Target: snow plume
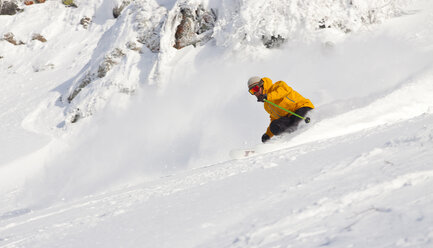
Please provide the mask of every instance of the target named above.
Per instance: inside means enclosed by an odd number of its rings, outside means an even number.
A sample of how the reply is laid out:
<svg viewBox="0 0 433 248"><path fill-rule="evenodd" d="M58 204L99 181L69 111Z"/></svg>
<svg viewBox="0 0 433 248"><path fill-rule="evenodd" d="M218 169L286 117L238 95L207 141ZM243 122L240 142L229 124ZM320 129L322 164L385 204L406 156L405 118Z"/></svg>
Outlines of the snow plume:
<svg viewBox="0 0 433 248"><path fill-rule="evenodd" d="M210 44L230 51L235 49L241 54L253 54L262 49L279 47L289 42L327 42L330 46L347 33L357 31L367 25L379 23L386 19L402 14L403 1L310 1L292 0L284 1L278 0L242 1L238 0L178 1L133 1L126 7L112 26L101 38L89 62L76 76L67 82L69 90L63 93L62 102L65 113L66 124L73 123L102 109L112 96L118 94L133 94L140 86L157 84L161 88L170 84L173 67L179 57L186 54L174 48L175 44L178 48L189 44L202 45L212 37L216 41ZM192 36L186 36L187 42L181 46L175 41L179 25L183 22L193 27L201 25L182 20L188 15L193 16L200 12L209 12L208 17L216 18L204 26L212 30L193 31ZM195 39L206 38L202 43Z"/></svg>
<svg viewBox="0 0 433 248"><path fill-rule="evenodd" d="M169 175L177 170L217 163L226 159L230 148L258 143L269 121L261 106L246 92L245 83L250 75L267 76L274 80L284 80L323 109L323 114L334 115L347 111L354 106L353 99L359 98L358 105L365 105L384 91L392 90L425 61L428 56L401 41L390 47L388 42L393 38L380 36L365 42L361 36L340 46L322 46L311 29L311 40L308 47L301 43L304 19L300 15L305 11L300 6L310 6L293 1L289 4L273 1L280 9L262 2L267 8L262 8L254 1L211 1L203 3L205 8L215 8L218 15L214 37L216 41L197 47L189 46L179 50L173 49L175 28L180 21L177 17L179 4L186 2L151 2L147 5L140 5L138 1L126 8L112 26L108 28L100 38L87 63L73 78L67 81L61 88L70 87L63 94L63 102L50 105L56 108L66 108L67 118L78 128L64 129L74 133L66 138L65 145L52 144L60 147L49 160L43 161L44 170L28 184L29 199L39 203L60 198L71 198L101 191L118 183L130 182L131 178L145 179ZM300 38L279 49L266 49L261 40L263 35L290 34ZM390 73L382 68L391 64L397 72ZM50 109L38 113L39 118L46 118ZM96 113L95 118L79 119ZM61 128L68 127L65 123L56 126ZM290 29L280 29L291 23ZM36 131L47 126L33 127ZM141 42L134 41L142 36ZM95 30L96 23L89 31ZM378 70L370 74L372 68ZM293 12L279 13L284 10ZM371 61L377 62L370 67ZM27 121L26 126L33 124Z"/></svg>
<svg viewBox="0 0 433 248"><path fill-rule="evenodd" d="M174 85L163 90L151 86L143 88L143 92L136 95L127 109L119 110L117 104L119 100L115 97L110 103L110 107L96 115L92 120L79 123L81 131L67 138L66 145L49 160L45 164L41 174L28 182L28 201L47 204L58 199L68 199L97 192L125 182L132 182L137 179L142 181L168 175L187 168L199 167L228 159L228 148L238 146L249 138L249 142L256 143L266 124L266 118L261 122L254 121L253 111L261 113L261 107L245 91L245 73L238 74L231 71L236 65L225 66L217 62L211 66L202 68L199 78L196 73L190 76L179 77ZM220 70L214 71L212 66L218 66ZM224 73L224 77L218 75Z"/></svg>
<svg viewBox="0 0 433 248"><path fill-rule="evenodd" d="M361 36L353 41L349 41L334 50L325 49L319 45L311 46L298 45L293 49L273 50L267 59L240 62L216 56L219 52L212 47L188 48L182 51L185 55L177 58L178 66L173 68L172 83L167 87L143 86L128 105L119 109L120 95L109 101L109 107L89 119L77 123L80 127L76 135L66 137L65 146L44 165L45 169L28 184L29 201L46 204L61 198L68 199L103 191L117 185L155 179L189 169L218 163L227 160L229 151L234 148L257 144L270 121L262 106L246 92L246 81L251 75L267 76L274 80L284 80L301 93L312 100L318 109L313 118L313 128L292 141L297 144L315 140L335 137L422 114L431 106L429 81L432 62L431 54L401 41L389 47L389 37L379 36L366 41ZM414 97L410 100L413 104L395 113L391 111L402 96L409 92ZM393 70L381 69L382 64L392 66ZM416 95L423 95L422 102L416 99ZM408 75L420 75L412 80ZM383 97L385 101L374 101ZM377 57L376 63L369 65ZM410 84L408 88L400 85Z"/></svg>

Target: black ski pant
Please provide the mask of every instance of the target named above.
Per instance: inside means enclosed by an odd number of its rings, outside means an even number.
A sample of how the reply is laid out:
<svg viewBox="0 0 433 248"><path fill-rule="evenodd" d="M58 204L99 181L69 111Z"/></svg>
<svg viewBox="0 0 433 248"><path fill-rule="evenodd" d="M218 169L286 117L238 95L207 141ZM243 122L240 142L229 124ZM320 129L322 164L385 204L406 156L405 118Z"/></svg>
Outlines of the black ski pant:
<svg viewBox="0 0 433 248"><path fill-rule="evenodd" d="M274 135L278 135L284 132L290 133L295 131L297 129L299 122L303 120L302 119L294 115L289 115L291 116L285 116L275 120L271 122L270 126L270 130ZM296 114L305 117L305 115L313 108L307 107L302 107L295 111Z"/></svg>

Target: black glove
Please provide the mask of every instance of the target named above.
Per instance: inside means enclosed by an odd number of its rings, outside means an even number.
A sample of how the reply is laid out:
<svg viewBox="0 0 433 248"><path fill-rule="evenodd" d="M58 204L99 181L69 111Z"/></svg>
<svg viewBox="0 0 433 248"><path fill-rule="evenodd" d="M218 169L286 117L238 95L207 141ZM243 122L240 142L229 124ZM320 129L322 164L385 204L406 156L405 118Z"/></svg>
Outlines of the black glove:
<svg viewBox="0 0 433 248"><path fill-rule="evenodd" d="M263 143L267 142L270 138L269 135L267 135L266 133L262 135L262 141Z"/></svg>
<svg viewBox="0 0 433 248"><path fill-rule="evenodd" d="M264 99L268 100L267 99L267 94L262 94L258 96L257 97L257 101L260 102L264 102Z"/></svg>

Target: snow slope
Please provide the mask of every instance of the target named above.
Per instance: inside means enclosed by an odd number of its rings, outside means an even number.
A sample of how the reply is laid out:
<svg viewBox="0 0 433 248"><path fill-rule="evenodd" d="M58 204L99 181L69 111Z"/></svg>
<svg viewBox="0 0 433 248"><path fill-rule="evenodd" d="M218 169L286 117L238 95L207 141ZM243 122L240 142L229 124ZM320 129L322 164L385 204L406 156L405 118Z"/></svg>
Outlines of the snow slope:
<svg viewBox="0 0 433 248"><path fill-rule="evenodd" d="M179 173L150 182L73 201L40 210L22 209L3 214L1 234L5 247L174 247L314 247L318 246L349 247L430 247L432 240L432 187L433 172L431 168L433 135L431 124L433 116L428 114L415 119L322 142L315 142L241 161L233 161Z"/></svg>
<svg viewBox="0 0 433 248"><path fill-rule="evenodd" d="M142 85L132 98L114 94L111 98L101 96L108 106L73 125L64 122L69 110L60 100L86 69L95 70L99 64L98 59L130 36L111 38L109 34L128 26L134 12L115 22L109 15L114 2L96 1L77 9L65 8L55 1L47 1L48 10L34 4L20 16L0 17L6 24L0 29L14 28L17 37L26 37L25 23L32 18L41 17L42 10L51 11L54 27L32 23L28 30L47 29L46 36L54 45L25 40L26 46L14 47L4 42L0 43L1 67L1 124L0 191L3 197L0 201L0 247L364 247L431 247L433 242L433 168L433 97L433 3L420 0L407 7L402 16L346 34L337 29L307 30L310 34L285 31L295 37L280 49L269 50L262 47L251 30L247 39L239 42L238 30L255 29L247 23L250 17L269 16L265 10L262 14L256 2L205 2L221 11L214 41L198 48L188 47L176 52L168 50L154 59L166 58L160 66L162 85L158 88L150 81ZM246 79L253 75L267 76L274 80L284 80L313 101L317 108L311 117L313 121L293 135L285 135L264 146L266 153L240 160L231 160L228 156L230 149L256 146L269 121L261 106L245 90ZM107 78L113 82L128 74L127 83L143 76L138 68L153 63L132 52ZM89 31L76 24L83 15L95 16ZM173 13L177 1L154 1ZM283 9L302 15L307 5ZM242 15L238 19L231 11L237 7ZM66 41L76 44L75 48L63 48ZM309 14L318 14L312 4ZM356 18L348 21L356 28ZM23 54L21 58L13 56L16 52ZM36 65L45 70L31 70Z"/></svg>

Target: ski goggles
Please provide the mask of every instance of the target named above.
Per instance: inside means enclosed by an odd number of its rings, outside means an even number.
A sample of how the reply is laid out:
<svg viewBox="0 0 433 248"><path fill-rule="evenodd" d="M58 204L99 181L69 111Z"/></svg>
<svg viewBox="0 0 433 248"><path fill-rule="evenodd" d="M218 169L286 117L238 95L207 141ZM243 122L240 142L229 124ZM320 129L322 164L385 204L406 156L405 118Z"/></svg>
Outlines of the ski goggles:
<svg viewBox="0 0 433 248"><path fill-rule="evenodd" d="M253 95L260 90L260 87L257 85L255 86L250 89L249 88L249 92L252 96Z"/></svg>

